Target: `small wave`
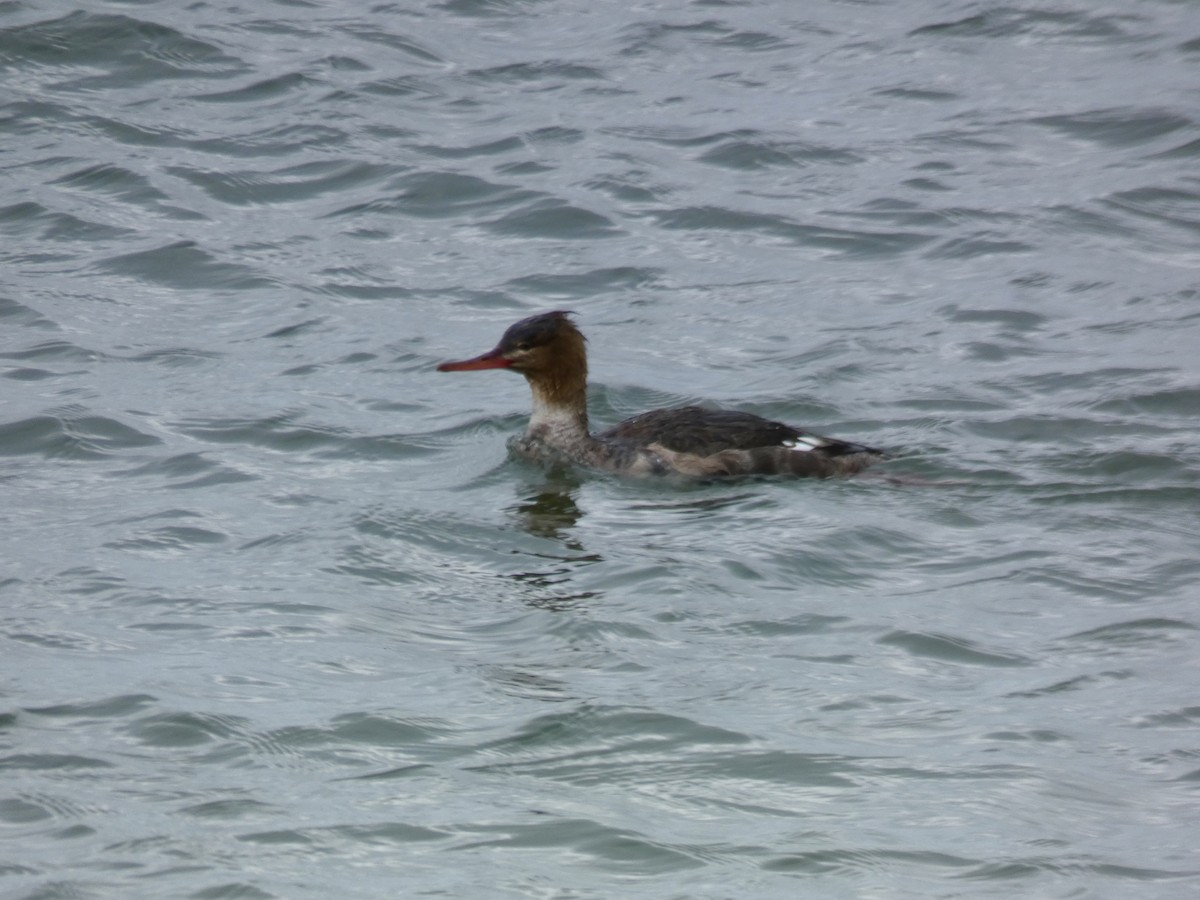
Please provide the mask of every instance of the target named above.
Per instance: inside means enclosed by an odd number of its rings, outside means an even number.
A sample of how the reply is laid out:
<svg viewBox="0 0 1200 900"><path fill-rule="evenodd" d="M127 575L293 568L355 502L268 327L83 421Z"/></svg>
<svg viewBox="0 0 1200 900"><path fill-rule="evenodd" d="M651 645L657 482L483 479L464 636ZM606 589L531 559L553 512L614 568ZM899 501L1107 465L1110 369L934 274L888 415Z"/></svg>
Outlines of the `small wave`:
<svg viewBox="0 0 1200 900"><path fill-rule="evenodd" d="M77 11L58 18L0 31L0 59L8 66L26 66L32 64L66 70L88 67L93 70L88 79L92 91L109 85L105 77L97 75L95 70L103 72L116 83L151 81L165 78L208 77L225 75L242 70L244 65L214 45L194 38L163 24L122 15L100 14Z"/></svg>
<svg viewBox="0 0 1200 900"><path fill-rule="evenodd" d="M189 551L199 547L224 543L230 537L226 534L199 527L177 526L166 526L132 537L106 542L104 546L113 549L128 551L171 554Z"/></svg>
<svg viewBox="0 0 1200 900"><path fill-rule="evenodd" d="M622 231L607 217L556 199L546 199L530 204L522 209L507 213L499 218L482 224L485 229L502 236L561 240L591 240L621 235Z"/></svg>
<svg viewBox="0 0 1200 900"><path fill-rule="evenodd" d="M229 171L215 172L177 167L168 170L193 184L218 201L233 206L274 205L302 203L330 193L339 194L363 190L398 173L400 167L338 160L289 166L277 171Z"/></svg>
<svg viewBox="0 0 1200 900"><path fill-rule="evenodd" d="M1094 110L1082 113L1035 117L1029 121L1063 133L1070 137L1116 147L1132 146L1153 141L1182 129L1193 129L1197 126L1194 120L1169 112L1140 109L1118 108Z"/></svg>
<svg viewBox="0 0 1200 900"><path fill-rule="evenodd" d="M1034 663L1024 656L985 649L964 638L940 634L893 631L878 639L880 644L898 647L915 656L957 664L996 667L1029 666Z"/></svg>
<svg viewBox="0 0 1200 900"><path fill-rule="evenodd" d="M573 80L602 81L607 80L603 70L589 66L552 60L538 63L525 62L471 71L467 73L467 78L478 80L490 85L497 81L515 83L533 82L546 83L548 87L561 80Z"/></svg>
<svg viewBox="0 0 1200 900"><path fill-rule="evenodd" d="M210 460L202 453L185 453L155 460L116 472L114 476L138 479L148 477L165 479L167 487L178 489L194 489L253 480L260 476L244 472L230 465Z"/></svg>
<svg viewBox="0 0 1200 900"><path fill-rule="evenodd" d="M216 288L228 290L245 290L273 286L274 282L245 265L228 261L220 261L216 255L201 248L193 241L179 241L147 250L110 256L94 264L95 268L101 271L162 285L176 289L209 290Z"/></svg>
<svg viewBox="0 0 1200 900"><path fill-rule="evenodd" d="M546 197L542 193L488 181L477 176L451 172L422 172L401 177L396 185L400 190L393 198L377 200L340 209L327 215L336 216L360 215L364 213L391 213L426 218L470 218L494 213L499 210L523 204Z"/></svg>
<svg viewBox="0 0 1200 900"><path fill-rule="evenodd" d="M125 451L161 444L161 440L114 419L102 416L81 414L37 416L14 422L0 424L0 456L32 455L75 460L91 460L107 458Z"/></svg>
<svg viewBox="0 0 1200 900"><path fill-rule="evenodd" d="M73 213L50 210L38 203L28 201L0 208L0 229L10 234L28 236L32 228L39 238L45 241L59 243L81 242L89 244L129 237L137 233L132 229L101 222L91 221ZM147 194L136 198L136 203L148 198ZM16 302L5 298L0 304ZM0 316L5 313L0 305Z"/></svg>
<svg viewBox="0 0 1200 900"><path fill-rule="evenodd" d="M1099 43L1108 45L1121 40L1134 39L1129 26L1138 21L1137 16L1083 11L1064 11L1040 9L1032 7L999 6L993 10L956 20L925 25L910 31L910 36L966 38L1011 38L1022 37L1040 39L1050 43Z"/></svg>
<svg viewBox="0 0 1200 900"><path fill-rule="evenodd" d="M827 226L802 224L782 215L749 212L717 207L692 207L655 211L649 214L662 228L695 231L734 232L745 231L776 238L794 244L856 257L888 257L906 253L929 243L933 238L929 235L908 231L872 231L840 229Z"/></svg>
<svg viewBox="0 0 1200 900"><path fill-rule="evenodd" d="M316 82L302 73L292 72L257 81L236 89L194 95L191 99L202 102L226 104L262 104L266 101L275 101L286 100L296 93L305 91L318 86Z"/></svg>

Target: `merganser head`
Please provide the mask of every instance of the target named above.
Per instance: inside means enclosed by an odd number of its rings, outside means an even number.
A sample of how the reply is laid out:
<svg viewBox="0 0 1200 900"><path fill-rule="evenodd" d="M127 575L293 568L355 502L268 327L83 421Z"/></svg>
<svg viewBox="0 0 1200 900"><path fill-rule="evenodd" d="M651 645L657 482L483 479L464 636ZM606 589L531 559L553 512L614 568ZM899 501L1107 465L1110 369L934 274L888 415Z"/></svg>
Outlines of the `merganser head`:
<svg viewBox="0 0 1200 900"><path fill-rule="evenodd" d="M530 422L530 433L540 433L548 427L587 438L587 366L585 338L570 319L568 311L553 311L524 319L509 327L493 350L472 359L442 363L437 367L439 371L468 371L488 369L509 369L525 376L533 392L533 412Z"/></svg>
<svg viewBox="0 0 1200 900"><path fill-rule="evenodd" d="M532 382L547 379L556 381L564 378L581 379L586 383L586 363L585 338L569 318L571 311L555 311L528 317L507 328L496 348L475 358L438 364L438 371L468 371L503 368L522 373Z"/></svg>

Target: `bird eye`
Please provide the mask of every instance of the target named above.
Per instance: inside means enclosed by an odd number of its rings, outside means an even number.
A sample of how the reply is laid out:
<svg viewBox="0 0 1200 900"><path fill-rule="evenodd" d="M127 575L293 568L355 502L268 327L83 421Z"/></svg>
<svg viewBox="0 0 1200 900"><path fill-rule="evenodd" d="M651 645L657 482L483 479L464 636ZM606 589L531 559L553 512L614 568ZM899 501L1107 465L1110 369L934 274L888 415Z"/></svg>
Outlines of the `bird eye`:
<svg viewBox="0 0 1200 900"><path fill-rule="evenodd" d="M531 345L528 341L523 341L516 344L516 350L525 352L531 350Z"/></svg>

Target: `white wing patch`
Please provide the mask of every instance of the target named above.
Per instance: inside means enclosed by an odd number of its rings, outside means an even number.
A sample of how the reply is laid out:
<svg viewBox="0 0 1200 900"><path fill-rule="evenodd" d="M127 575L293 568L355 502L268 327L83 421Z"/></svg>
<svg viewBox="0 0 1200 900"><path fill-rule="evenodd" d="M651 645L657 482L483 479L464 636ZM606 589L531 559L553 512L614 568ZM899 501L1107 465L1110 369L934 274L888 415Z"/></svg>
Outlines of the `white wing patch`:
<svg viewBox="0 0 1200 900"><path fill-rule="evenodd" d="M816 436L803 435L796 438L783 441L781 446L789 448L810 451L823 447L827 445L827 441Z"/></svg>

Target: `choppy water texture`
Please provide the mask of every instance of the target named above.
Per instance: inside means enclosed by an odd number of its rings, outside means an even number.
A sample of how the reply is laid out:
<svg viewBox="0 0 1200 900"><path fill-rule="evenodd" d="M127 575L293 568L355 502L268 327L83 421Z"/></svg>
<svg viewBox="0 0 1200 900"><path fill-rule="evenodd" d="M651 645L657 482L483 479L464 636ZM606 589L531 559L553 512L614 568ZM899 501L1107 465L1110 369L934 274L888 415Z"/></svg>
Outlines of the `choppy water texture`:
<svg viewBox="0 0 1200 900"><path fill-rule="evenodd" d="M1195 3L723 2L166 3L0 3L0 528L0 674L0 892L6 897L967 898L1192 898L1200 891L1198 530L1200 506L1200 8ZM539 471L504 455L529 403L524 383L507 373L437 374L435 363L487 350L510 321L546 308L575 308L593 349L593 419L600 424L651 406L710 400L895 450L891 480L677 486Z"/></svg>

